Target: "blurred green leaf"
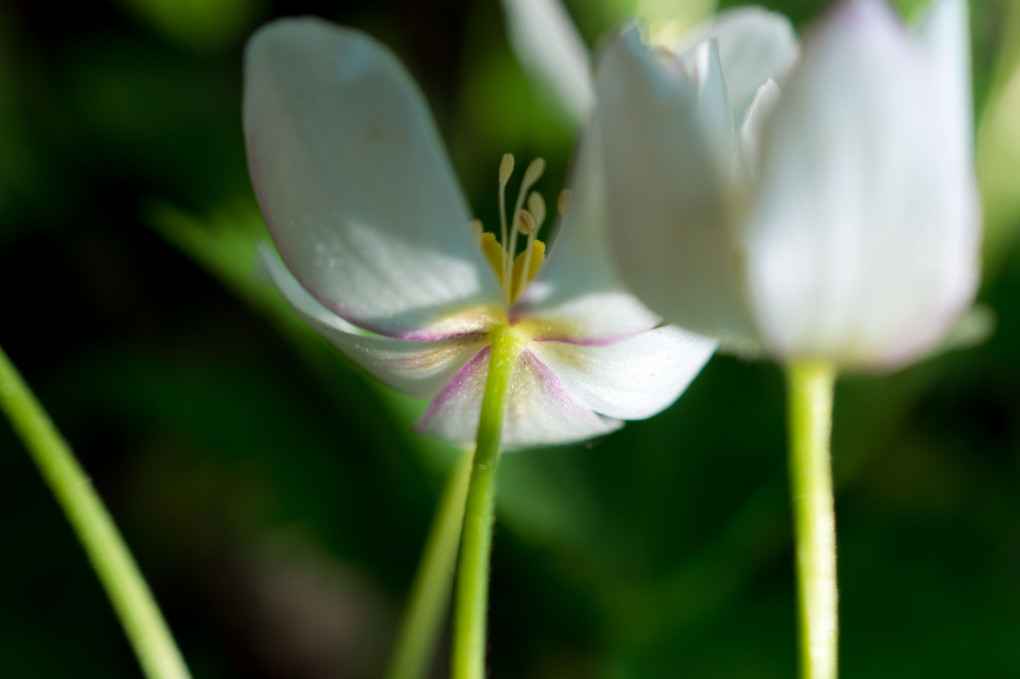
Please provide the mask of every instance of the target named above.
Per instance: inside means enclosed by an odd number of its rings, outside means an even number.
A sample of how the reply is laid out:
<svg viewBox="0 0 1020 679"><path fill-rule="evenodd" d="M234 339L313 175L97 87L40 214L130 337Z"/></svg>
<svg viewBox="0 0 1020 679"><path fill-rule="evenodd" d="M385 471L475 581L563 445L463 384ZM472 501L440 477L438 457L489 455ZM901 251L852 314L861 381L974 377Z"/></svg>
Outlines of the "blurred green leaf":
<svg viewBox="0 0 1020 679"><path fill-rule="evenodd" d="M170 39L186 47L199 50L221 47L232 44L249 30L255 17L261 14L265 5L265 0L118 0L121 5Z"/></svg>
<svg viewBox="0 0 1020 679"><path fill-rule="evenodd" d="M1020 226L1020 121L1020 46L1020 5L1014 2L1006 4L1003 9L1006 13L998 60L994 70L988 101L978 127L977 150L977 167L984 206L985 244L985 266L994 272L1002 263L1006 250L1014 243L1016 231Z"/></svg>

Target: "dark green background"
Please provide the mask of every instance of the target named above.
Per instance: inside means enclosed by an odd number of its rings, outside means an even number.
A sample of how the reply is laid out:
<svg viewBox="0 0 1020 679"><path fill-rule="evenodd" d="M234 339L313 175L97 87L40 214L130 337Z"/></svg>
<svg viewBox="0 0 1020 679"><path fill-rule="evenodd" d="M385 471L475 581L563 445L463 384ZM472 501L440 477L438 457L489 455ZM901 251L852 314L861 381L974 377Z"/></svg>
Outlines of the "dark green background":
<svg viewBox="0 0 1020 679"><path fill-rule="evenodd" d="M271 3L267 0L127 0L59 5L21 0L0 4L0 341L47 406L118 521L160 600L196 677L308 678L378 676L453 450L415 437L409 426L423 406L376 386L294 320L254 274L252 249L263 233L247 179L239 120L241 50L247 34L274 15L313 13L365 29L391 46L420 80L478 216L493 223L499 154L548 157L550 168L539 187L550 198L558 192L570 153L571 133L533 94L507 47L500 9L495 1ZM794 596L784 443L783 382L776 366L716 357L681 400L662 415L587 445L529 452L505 457L492 574L491 677L784 679L794 676ZM1020 252L1014 247L1020 167L1009 163L1019 132L992 115L1018 59L1018 12L1008 0L973 2L976 107L990 116L979 149L992 236L982 300L999 319L995 335L977 347L946 353L894 376L846 378L838 384L834 450L839 529L843 677L875 679L1020 677ZM0 423L0 677L140 677L130 649L74 536L8 425ZM578 0L570 8L592 44L627 13L624 0ZM825 4L812 0L776 1L799 25ZM445 645L434 676L444 673Z"/></svg>

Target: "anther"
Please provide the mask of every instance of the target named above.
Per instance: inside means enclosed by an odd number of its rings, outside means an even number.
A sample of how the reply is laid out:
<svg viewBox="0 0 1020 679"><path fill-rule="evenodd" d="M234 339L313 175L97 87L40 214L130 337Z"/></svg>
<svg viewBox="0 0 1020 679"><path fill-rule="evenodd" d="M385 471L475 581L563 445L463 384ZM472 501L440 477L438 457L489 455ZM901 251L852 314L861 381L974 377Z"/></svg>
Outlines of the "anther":
<svg viewBox="0 0 1020 679"><path fill-rule="evenodd" d="M529 196L527 202L528 211L532 214L536 223L536 227L540 227L544 221L546 216L546 207L545 202L541 195L536 192L532 192Z"/></svg>
<svg viewBox="0 0 1020 679"><path fill-rule="evenodd" d="M506 248L509 237L509 232L506 214L506 186L514 168L514 158L512 154L507 153L502 156L499 168L499 185L498 194L500 225L500 241L502 249L502 257L501 268L505 294L509 297L509 288L506 282L508 266Z"/></svg>
<svg viewBox="0 0 1020 679"><path fill-rule="evenodd" d="M512 174L515 166L514 155L507 153L503 155L499 168L499 181L501 186L505 186Z"/></svg>
<svg viewBox="0 0 1020 679"><path fill-rule="evenodd" d="M546 164L543 158L536 158L530 163L525 171L522 184L529 187L536 183L544 172Z"/></svg>
<svg viewBox="0 0 1020 679"><path fill-rule="evenodd" d="M541 158L536 158L529 164L524 173L512 213L509 238L504 241L504 248L508 254L504 270L504 280L510 280L513 268L513 258L516 252L516 245L519 232L519 215L523 207L525 198L533 185L538 181L545 169L545 161Z"/></svg>
<svg viewBox="0 0 1020 679"><path fill-rule="evenodd" d="M531 234L535 230L537 225L535 216L527 210L522 210L519 212L517 228L520 234L527 236Z"/></svg>

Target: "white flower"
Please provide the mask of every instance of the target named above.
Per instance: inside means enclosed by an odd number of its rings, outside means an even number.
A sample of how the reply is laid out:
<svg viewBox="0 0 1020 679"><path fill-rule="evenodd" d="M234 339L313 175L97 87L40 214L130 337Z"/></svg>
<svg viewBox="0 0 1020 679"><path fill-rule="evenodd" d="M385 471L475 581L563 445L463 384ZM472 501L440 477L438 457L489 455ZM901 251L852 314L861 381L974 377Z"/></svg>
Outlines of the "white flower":
<svg viewBox="0 0 1020 679"><path fill-rule="evenodd" d="M614 430L622 420L650 417L674 401L711 355L715 343L672 327L656 327L659 319L619 287L604 247L597 143L581 149L574 173L574 193L547 266L543 266L544 245L537 237L546 212L542 197L529 191L545 167L539 160L528 166L500 243L474 223L419 90L389 51L362 33L306 18L275 21L258 31L247 48L244 122L250 170L262 211L284 264L267 252L265 261L275 282L293 308L353 361L393 388L433 401L419 423L420 430L454 441L474 440L488 361L490 333L508 325L523 348L513 378L503 436L505 448L581 440ZM514 164L508 155L499 166L500 211ZM526 250L515 257L517 232L528 235Z"/></svg>
<svg viewBox="0 0 1020 679"><path fill-rule="evenodd" d="M601 54L596 77L606 163L607 200L618 263L625 280L646 304L671 322L724 340L759 341L768 353L782 360L823 360L845 368L890 368L904 363L931 349L971 302L978 277L978 210L972 161L969 68L966 10L962 0L936 0L913 37L881 0L843 0L811 33L793 70L757 68L755 62L729 63L723 40L706 42L687 55L644 45L634 28L617 37Z"/></svg>

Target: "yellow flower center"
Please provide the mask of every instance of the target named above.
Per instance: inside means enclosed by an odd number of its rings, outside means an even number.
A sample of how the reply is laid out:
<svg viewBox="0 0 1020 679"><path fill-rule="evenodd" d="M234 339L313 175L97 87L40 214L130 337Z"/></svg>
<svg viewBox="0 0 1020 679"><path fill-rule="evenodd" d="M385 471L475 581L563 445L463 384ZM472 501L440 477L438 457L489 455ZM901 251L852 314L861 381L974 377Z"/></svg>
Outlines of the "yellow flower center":
<svg viewBox="0 0 1020 679"><path fill-rule="evenodd" d="M514 156L505 153L499 166L499 201L500 227L499 238L495 233L485 232L481 222L477 220L471 223L480 247L501 285L505 297L511 305L520 295L541 268L545 258L545 243L537 238L546 217L546 204L541 195L530 190L541 176L545 168L545 161L539 157L533 160L525 170L513 208L508 222L506 206L506 187L514 171ZM527 237L524 249L518 253L518 243L521 236ZM565 201L561 195L561 204Z"/></svg>

